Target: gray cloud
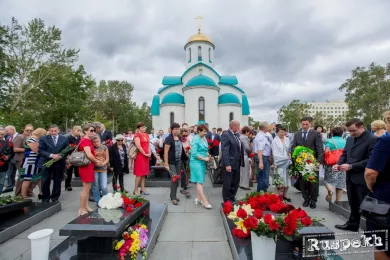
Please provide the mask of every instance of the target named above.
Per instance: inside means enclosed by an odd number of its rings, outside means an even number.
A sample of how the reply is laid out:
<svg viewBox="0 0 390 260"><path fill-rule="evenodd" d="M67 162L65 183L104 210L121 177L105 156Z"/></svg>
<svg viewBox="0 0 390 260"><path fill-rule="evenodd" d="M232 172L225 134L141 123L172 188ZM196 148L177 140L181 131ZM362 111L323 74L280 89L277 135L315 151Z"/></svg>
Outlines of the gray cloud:
<svg viewBox="0 0 390 260"><path fill-rule="evenodd" d="M250 0L246 1L222 0L209 1L205 0L193 1L171 0L169 2L148 0L138 1L117 0L113 1L93 0L60 2L47 0L2 0L0 4L0 10L7 10L0 13L0 22L8 25L13 15L23 24L36 17L42 17L48 25L55 25L63 31L64 46L80 49L80 62L97 80L104 79L127 80L135 85L134 99L137 103L148 102L161 86L161 80L164 75L181 75L185 68L183 47L187 39L196 32L197 22L193 18L198 15L204 15L203 32L212 38L216 46L215 55L215 68L223 75L237 75L240 85L246 92L250 102L252 115L258 120L276 121L278 108L294 99L299 99L305 101L343 99L343 94L337 89L350 75L351 70L358 66L367 66L373 61L382 64L390 61L390 37L388 33L390 18L387 13L390 8L390 1L385 0L369 1L362 0L328 1L266 1Z"/></svg>

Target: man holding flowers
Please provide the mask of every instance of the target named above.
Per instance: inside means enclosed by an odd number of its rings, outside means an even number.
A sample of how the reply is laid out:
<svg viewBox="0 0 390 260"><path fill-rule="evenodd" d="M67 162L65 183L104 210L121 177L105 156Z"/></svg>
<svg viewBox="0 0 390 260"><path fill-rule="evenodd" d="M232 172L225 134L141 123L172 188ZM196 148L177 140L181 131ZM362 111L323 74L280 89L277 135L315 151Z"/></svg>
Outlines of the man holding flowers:
<svg viewBox="0 0 390 260"><path fill-rule="evenodd" d="M302 146L307 148L313 151L315 159L319 164L323 164L324 156L323 141L320 133L311 129L312 123L312 118L308 117L303 117L301 120L301 128L298 132L294 134L294 138L292 148L292 152L297 146ZM300 183L303 199L304 197L303 207L311 206L309 207L313 209L317 207L316 206L319 188L319 175L317 170L316 172L316 181L312 181L301 179Z"/></svg>

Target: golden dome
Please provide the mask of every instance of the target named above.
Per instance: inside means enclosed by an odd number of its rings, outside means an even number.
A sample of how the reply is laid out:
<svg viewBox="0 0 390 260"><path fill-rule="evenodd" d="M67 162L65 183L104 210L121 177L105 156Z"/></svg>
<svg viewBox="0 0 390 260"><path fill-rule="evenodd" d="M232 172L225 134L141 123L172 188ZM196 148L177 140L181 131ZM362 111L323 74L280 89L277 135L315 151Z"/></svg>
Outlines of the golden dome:
<svg viewBox="0 0 390 260"><path fill-rule="evenodd" d="M209 37L202 33L200 29L199 28L198 33L197 33L191 36L188 40L185 45L186 47L189 43L194 42L199 42L199 41L203 42L207 42L214 46L213 42L212 41Z"/></svg>

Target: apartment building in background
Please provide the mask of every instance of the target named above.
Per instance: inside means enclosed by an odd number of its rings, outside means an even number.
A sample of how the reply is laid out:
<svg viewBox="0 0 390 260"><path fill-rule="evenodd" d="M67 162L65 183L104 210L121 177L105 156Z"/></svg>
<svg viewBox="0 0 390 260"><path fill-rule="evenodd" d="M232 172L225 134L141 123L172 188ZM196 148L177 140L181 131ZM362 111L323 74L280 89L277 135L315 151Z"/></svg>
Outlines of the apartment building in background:
<svg viewBox="0 0 390 260"><path fill-rule="evenodd" d="M317 111L318 112L323 112L323 114L327 116L330 115L334 117L340 116L347 112L348 110L348 106L345 102L344 100L333 100L335 101L315 102L309 102L306 104L311 105L311 107L308 111L310 115L315 115Z"/></svg>

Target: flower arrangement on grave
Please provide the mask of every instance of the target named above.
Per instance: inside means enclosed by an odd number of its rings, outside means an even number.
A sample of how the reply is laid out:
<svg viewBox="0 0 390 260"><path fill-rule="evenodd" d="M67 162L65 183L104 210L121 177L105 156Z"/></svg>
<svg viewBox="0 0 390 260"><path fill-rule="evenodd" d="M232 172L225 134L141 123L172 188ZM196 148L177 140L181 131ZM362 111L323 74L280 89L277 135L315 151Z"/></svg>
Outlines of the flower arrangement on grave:
<svg viewBox="0 0 390 260"><path fill-rule="evenodd" d="M9 204L16 203L20 202L24 200L22 196L16 196L8 195L6 196L1 196L0 199L0 206L4 206Z"/></svg>
<svg viewBox="0 0 390 260"><path fill-rule="evenodd" d="M306 181L312 182L316 182L316 172L315 172L318 168L318 166L316 160L314 156L314 152L310 149L306 147L302 146L297 146L294 150L292 157L295 163L295 169L301 174L303 179Z"/></svg>
<svg viewBox="0 0 390 260"><path fill-rule="evenodd" d="M274 175L272 184L279 190L281 190L285 188L285 184L283 180L278 173L275 172Z"/></svg>
<svg viewBox="0 0 390 260"><path fill-rule="evenodd" d="M120 186L115 184L114 189L115 193L109 193L104 196L100 199L98 204L100 208L107 209L116 209L122 207L125 211L130 212L131 212L140 207L147 201L141 197L135 195L129 196L128 197L126 192L121 192L120 190Z"/></svg>
<svg viewBox="0 0 390 260"><path fill-rule="evenodd" d="M248 194L244 199L232 204L229 200L223 204L223 212L234 222L235 226L232 231L232 234L240 238L248 238L251 230L258 235L256 236L265 236L276 240L281 237L283 237L288 240L292 240L292 236L298 234L297 231L304 226L311 226L313 221L319 221L319 219L308 216L306 212L300 208L296 209L294 206L282 202L282 196L271 193L260 192Z"/></svg>
<svg viewBox="0 0 390 260"><path fill-rule="evenodd" d="M119 260L125 260L126 255L129 255L131 260L135 260L140 252L142 254L142 259L146 259L147 255L146 248L148 241L148 230L146 224L139 223L134 226L127 228L129 229L122 234L123 239L117 242L114 249L118 251L119 249Z"/></svg>
<svg viewBox="0 0 390 260"><path fill-rule="evenodd" d="M75 144L70 144L70 145L63 149L59 154L62 158L63 158L71 152L72 152L76 149L77 145ZM47 168L49 168L57 161L56 159L52 159L50 160L43 165Z"/></svg>

